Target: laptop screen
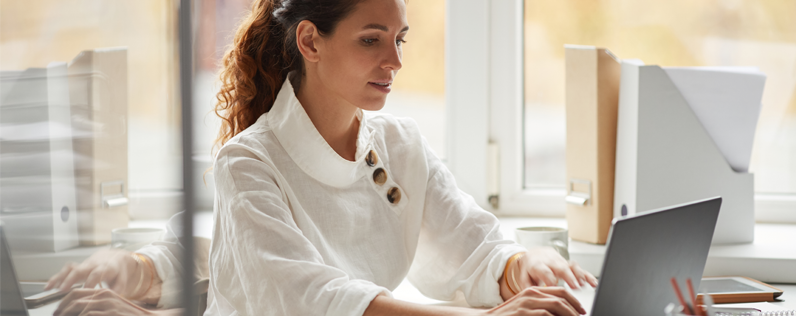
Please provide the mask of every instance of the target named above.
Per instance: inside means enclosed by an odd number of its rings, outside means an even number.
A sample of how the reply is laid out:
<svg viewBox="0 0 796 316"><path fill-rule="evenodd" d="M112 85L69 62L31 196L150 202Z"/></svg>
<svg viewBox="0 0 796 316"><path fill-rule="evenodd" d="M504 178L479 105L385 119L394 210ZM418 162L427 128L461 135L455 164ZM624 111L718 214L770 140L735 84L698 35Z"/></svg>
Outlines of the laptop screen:
<svg viewBox="0 0 796 316"><path fill-rule="evenodd" d="M24 300L20 291L19 285L10 255L10 250L5 236L4 225L0 222L0 315L24 315L28 315Z"/></svg>

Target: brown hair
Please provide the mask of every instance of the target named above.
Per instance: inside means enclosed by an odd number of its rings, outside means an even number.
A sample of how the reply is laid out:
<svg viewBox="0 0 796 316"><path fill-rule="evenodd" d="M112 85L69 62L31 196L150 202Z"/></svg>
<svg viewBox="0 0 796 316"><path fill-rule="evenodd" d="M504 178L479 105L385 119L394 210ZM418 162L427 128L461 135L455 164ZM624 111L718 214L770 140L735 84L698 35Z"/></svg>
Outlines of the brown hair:
<svg viewBox="0 0 796 316"><path fill-rule="evenodd" d="M216 97L217 101L214 111L223 121L213 149L220 148L230 139L250 126L263 114L270 110L283 83L290 71L296 70L303 74L303 59L298 49L296 38L296 28L301 21L307 20L315 24L322 36L331 35L337 24L350 13L361 0L255 0L252 5L252 10L240 23L231 46L222 58L222 69L220 73L221 88Z"/></svg>

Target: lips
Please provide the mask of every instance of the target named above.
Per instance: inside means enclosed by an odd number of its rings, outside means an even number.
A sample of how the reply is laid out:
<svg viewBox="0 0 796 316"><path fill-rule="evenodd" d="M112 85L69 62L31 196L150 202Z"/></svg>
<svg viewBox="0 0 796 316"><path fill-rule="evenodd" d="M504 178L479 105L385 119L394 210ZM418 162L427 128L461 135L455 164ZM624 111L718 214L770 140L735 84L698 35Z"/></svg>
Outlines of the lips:
<svg viewBox="0 0 796 316"><path fill-rule="evenodd" d="M388 80L381 80L377 81L372 81L368 83L370 86L384 93L388 93L392 90L391 89L392 82Z"/></svg>

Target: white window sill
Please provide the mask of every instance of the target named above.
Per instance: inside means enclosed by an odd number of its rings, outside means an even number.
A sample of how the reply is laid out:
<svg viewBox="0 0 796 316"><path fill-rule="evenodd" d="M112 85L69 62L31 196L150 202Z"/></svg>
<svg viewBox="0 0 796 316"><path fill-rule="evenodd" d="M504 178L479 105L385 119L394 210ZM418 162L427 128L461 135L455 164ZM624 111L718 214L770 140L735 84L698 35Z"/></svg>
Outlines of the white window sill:
<svg viewBox="0 0 796 316"><path fill-rule="evenodd" d="M761 281L773 283L796 283L796 233L796 225L788 224L776 224L756 223L755 228L755 242L750 244L720 245L712 246L708 256L704 276L721 276L734 275L750 277ZM601 270L606 246L574 241L570 241L570 257L588 271L598 277ZM544 226L567 227L566 219L559 218L500 217L501 230L505 238L511 239L515 238L514 230L519 227L528 226Z"/></svg>

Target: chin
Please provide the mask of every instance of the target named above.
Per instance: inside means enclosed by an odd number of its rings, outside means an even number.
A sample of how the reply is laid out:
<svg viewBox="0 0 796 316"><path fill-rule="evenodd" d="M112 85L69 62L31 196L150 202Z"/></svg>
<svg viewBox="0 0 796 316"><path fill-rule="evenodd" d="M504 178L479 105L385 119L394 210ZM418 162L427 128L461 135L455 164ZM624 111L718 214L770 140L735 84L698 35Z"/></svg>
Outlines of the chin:
<svg viewBox="0 0 796 316"><path fill-rule="evenodd" d="M383 98L367 100L361 103L360 104L359 108L363 110L370 111L378 111L382 109L385 105L386 101L386 97Z"/></svg>

